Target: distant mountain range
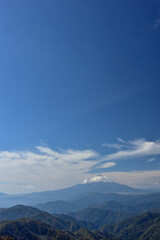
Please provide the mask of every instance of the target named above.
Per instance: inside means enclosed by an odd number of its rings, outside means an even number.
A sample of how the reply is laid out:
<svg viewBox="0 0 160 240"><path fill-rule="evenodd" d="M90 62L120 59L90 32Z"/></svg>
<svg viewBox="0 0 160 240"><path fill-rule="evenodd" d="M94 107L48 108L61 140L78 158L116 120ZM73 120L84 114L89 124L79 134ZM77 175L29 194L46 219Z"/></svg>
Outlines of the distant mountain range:
<svg viewBox="0 0 160 240"><path fill-rule="evenodd" d="M46 212L41 211L35 208L30 207L26 206L19 205L6 209L0 209L0 235L4 236L8 235L16 240L33 240L47 239L50 240L57 239L61 240L74 239L82 239L80 240L87 239L85 240L94 239L92 240L98 239L115 240L118 239L111 234L105 233L100 233L98 230L94 233L89 230L97 229L93 224L82 221L78 221L71 217L63 215L59 216L53 216Z"/></svg>
<svg viewBox="0 0 160 240"><path fill-rule="evenodd" d="M75 198L74 198L69 202L58 200L60 201L52 201L45 203L37 204L33 206L44 211L46 211L52 214L67 214L71 212L77 212L89 207L92 208L97 208L115 211L123 211L129 213L135 213L139 212L140 213L157 208L160 208L160 193L138 194L115 194L109 193L111 194L95 193L87 193L79 195Z"/></svg>
<svg viewBox="0 0 160 240"><path fill-rule="evenodd" d="M11 236L15 240L50 240L54 239L61 240L99 240L103 239L110 240L145 240L160 239L159 223L160 217L160 193L148 193L142 190L132 188L128 186L112 182L103 176L97 176L92 179L86 180L82 183L71 187L59 190L26 194L10 195L4 194L0 194L0 240L3 239L7 240L11 240Z"/></svg>
<svg viewBox="0 0 160 240"><path fill-rule="evenodd" d="M7 195L0 195L0 206L3 207L9 207L17 204L32 205L49 202L50 201L55 201L59 200L73 202L74 200L75 199L80 198L78 199L83 198L84 194L92 194L96 193L105 194L111 193L136 194L147 192L139 189L132 188L128 186L113 182L110 181L103 176L97 176L89 180L85 180L83 184L79 184L68 188L58 190L41 192L36 192L27 194Z"/></svg>
<svg viewBox="0 0 160 240"><path fill-rule="evenodd" d="M45 223L49 225L54 228L64 230L73 232L77 231L82 227L86 227L89 229L95 229L95 227L93 224L85 222L86 221L78 221L70 216L65 215L55 216L52 215L48 213L35 208L29 206L17 205L10 208L4 209L0 209L0 221L13 220L15 220L23 218L27 218L37 220Z"/></svg>
<svg viewBox="0 0 160 240"><path fill-rule="evenodd" d="M154 209L155 211L143 213L144 214L137 213L137 216L133 216L133 213L128 213L124 211L132 207L124 204L123 207L123 211L119 211L120 203L116 202L108 202L109 207L114 206L115 211L101 209L89 208L71 215L75 217L63 215L54 216L48 213L32 207L19 205L6 209L0 209L0 236L7 236L13 237L14 240L51 240L55 239L60 240L67 240L71 239L84 240L98 240L102 239L111 240L125 240L123 239L132 240L156 240L160 239L160 209ZM107 206L106 202L105 207ZM10 238L5 239L9 240Z"/></svg>

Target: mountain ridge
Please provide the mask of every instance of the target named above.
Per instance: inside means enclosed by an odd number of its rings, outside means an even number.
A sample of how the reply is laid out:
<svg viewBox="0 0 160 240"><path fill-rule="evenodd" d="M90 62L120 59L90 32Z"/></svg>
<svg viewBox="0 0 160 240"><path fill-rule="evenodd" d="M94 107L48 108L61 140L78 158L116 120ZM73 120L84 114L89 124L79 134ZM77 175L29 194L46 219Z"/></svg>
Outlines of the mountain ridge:
<svg viewBox="0 0 160 240"><path fill-rule="evenodd" d="M66 201L70 201L70 202L79 195L84 195L82 194L88 193L88 194L96 192L101 194L104 193L104 194L109 193L119 193L136 194L145 193L147 192L140 189L133 188L126 185L121 184L109 181L108 179L100 178L94 179L96 178L90 180L92 181L88 183L82 184L78 184L70 187L57 190L38 192L36 192L25 194L9 195L0 197L0 206L3 207L10 207L14 205L20 204L25 205L33 205L41 203L45 203L51 201L55 201L59 200ZM99 182L91 182L95 180Z"/></svg>

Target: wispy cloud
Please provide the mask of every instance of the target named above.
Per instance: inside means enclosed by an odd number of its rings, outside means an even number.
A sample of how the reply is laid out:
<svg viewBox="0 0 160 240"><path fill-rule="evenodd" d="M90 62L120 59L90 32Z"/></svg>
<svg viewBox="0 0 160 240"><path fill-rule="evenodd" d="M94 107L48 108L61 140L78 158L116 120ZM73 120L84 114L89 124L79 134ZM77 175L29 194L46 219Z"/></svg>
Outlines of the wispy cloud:
<svg viewBox="0 0 160 240"><path fill-rule="evenodd" d="M117 143L115 144L110 143L112 144L106 143L105 144L104 142L103 147L106 147L116 149L120 149L124 146L122 145Z"/></svg>
<svg viewBox="0 0 160 240"><path fill-rule="evenodd" d="M34 191L39 191L52 189L56 189L69 186L78 183L91 176L93 172L104 172L108 168L113 169L111 168L117 166L117 161L124 160L128 160L132 158L145 157L149 158L148 162L151 162L155 160L156 155L160 155L160 141L148 141L144 139L138 139L127 141L120 139L118 139L116 147L109 143L109 147L112 147L114 153L105 155L102 155L98 152L91 149L81 150L72 149L64 150L55 150L45 146L37 146L35 151L0 151L0 182L5 182L8 184L1 184L1 188L0 191L11 191L17 189L17 192L28 191L32 191L34 186ZM122 147L117 147L119 143ZM26 183L24 184L18 184L20 183Z"/></svg>
<svg viewBox="0 0 160 240"><path fill-rule="evenodd" d="M127 142L122 139L123 138L118 137L117 140L119 142L124 144L127 143Z"/></svg>
<svg viewBox="0 0 160 240"><path fill-rule="evenodd" d="M117 139L117 143L105 143L101 146L111 148L119 150L123 148L123 149L126 148L130 148L130 141L128 142L123 140L122 138L118 137Z"/></svg>
<svg viewBox="0 0 160 240"><path fill-rule="evenodd" d="M127 142L124 142L124 147L126 147L126 143L127 143L127 149L118 151L115 153L106 155L103 160L106 161L116 160L134 158L147 156L151 156L160 155L160 141L147 141L144 139L137 139L133 140Z"/></svg>
<svg viewBox="0 0 160 240"><path fill-rule="evenodd" d="M154 28L156 29L160 27L160 19L158 19L155 21Z"/></svg>
<svg viewBox="0 0 160 240"><path fill-rule="evenodd" d="M114 162L107 162L102 164L98 167L100 168L104 168L102 169L112 167L116 165L116 163Z"/></svg>
<svg viewBox="0 0 160 240"><path fill-rule="evenodd" d="M156 158L151 158L146 161L148 162L152 162L156 160Z"/></svg>
<svg viewBox="0 0 160 240"><path fill-rule="evenodd" d="M33 185L29 184L25 186L24 185L24 189L34 189L36 187Z"/></svg>
<svg viewBox="0 0 160 240"><path fill-rule="evenodd" d="M160 186L160 170L148 170L144 171L133 171L127 172L123 171L107 172L101 173L104 175L112 181L121 183L122 184L128 185L132 187L148 188L152 188Z"/></svg>
<svg viewBox="0 0 160 240"><path fill-rule="evenodd" d="M70 149L66 150L56 151L48 147L42 146L37 146L35 151L0 151L0 181L7 182L14 182L17 187L17 182L26 182L25 186L21 186L28 191L33 189L33 186L36 186L36 190L39 190L38 187L42 190L42 188L49 189L63 187L74 184L73 182L76 184L84 179L84 175L91 171L91 169L96 168L100 168L100 164L102 168L108 168L113 166L116 164L108 162L105 164L100 160L104 157L95 151L90 149L86 150L78 150Z"/></svg>

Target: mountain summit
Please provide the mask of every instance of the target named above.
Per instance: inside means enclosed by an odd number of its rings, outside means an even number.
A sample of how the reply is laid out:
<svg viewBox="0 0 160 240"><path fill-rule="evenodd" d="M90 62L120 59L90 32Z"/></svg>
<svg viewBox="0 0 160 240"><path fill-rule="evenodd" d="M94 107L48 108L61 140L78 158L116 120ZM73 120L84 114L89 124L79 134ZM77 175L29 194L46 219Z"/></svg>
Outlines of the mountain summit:
<svg viewBox="0 0 160 240"><path fill-rule="evenodd" d="M88 180L86 178L83 182L83 184L94 183L100 183L101 182L106 183L110 183L111 181L104 176L98 175L100 176L96 176Z"/></svg>
<svg viewBox="0 0 160 240"><path fill-rule="evenodd" d="M58 200L72 202L76 200L77 199L81 199L81 202L86 202L86 196L88 196L87 199L89 199L92 194L96 195L96 198L99 198L100 193L102 195L103 193L103 200L104 198L104 194L117 193L129 194L132 193L140 193L144 192L143 190L130 187L129 186L114 182L112 182L104 176L100 175L98 175L88 180L84 180L82 184L78 184L67 188L57 190L41 192L35 192L27 194L0 196L0 204L1 208L4 207L11 207L11 206L19 204L24 205L35 205L40 203L44 203L52 201L60 201Z"/></svg>

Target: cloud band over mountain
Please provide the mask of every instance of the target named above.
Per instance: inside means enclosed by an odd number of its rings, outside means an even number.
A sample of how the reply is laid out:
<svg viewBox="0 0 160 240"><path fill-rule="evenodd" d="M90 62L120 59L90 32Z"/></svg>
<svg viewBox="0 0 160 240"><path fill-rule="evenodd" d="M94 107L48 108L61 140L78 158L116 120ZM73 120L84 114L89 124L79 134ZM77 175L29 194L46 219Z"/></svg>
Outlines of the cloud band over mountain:
<svg viewBox="0 0 160 240"><path fill-rule="evenodd" d="M23 189L22 191L32 191L35 187L35 190L41 190L58 188L67 186L75 184L82 181L87 176L85 175L91 176L93 172L97 171L100 172L105 172L105 169L110 168L115 171L114 167L120 164L120 160L127 160L142 157L149 157L149 159L153 159L153 157L160 155L160 141L146 141L145 139L141 139L131 140L127 142L121 139L118 139L118 143L114 144L104 144L108 147L114 149L115 152L111 154L102 155L98 152L94 150L90 149L84 150L75 150L73 149L57 151L45 146L37 146L35 151L0 151L0 182L7 182L11 182L16 184L22 182L27 184L22 185ZM157 176L157 172L152 170L152 178ZM147 173L149 178L150 172L148 169ZM122 147L117 147L119 143ZM114 181L115 174L112 175ZM2 184L7 190L6 185ZM120 176L118 180L120 183ZM112 173L106 173L110 175ZM154 176L153 172L156 174ZM151 161L149 161L151 165Z"/></svg>

